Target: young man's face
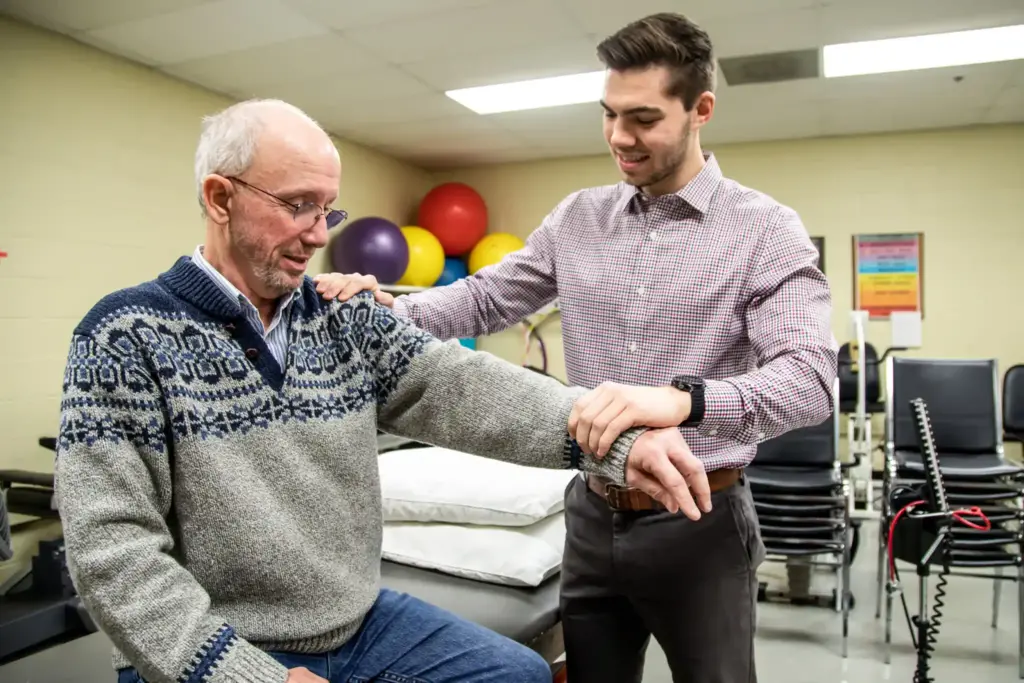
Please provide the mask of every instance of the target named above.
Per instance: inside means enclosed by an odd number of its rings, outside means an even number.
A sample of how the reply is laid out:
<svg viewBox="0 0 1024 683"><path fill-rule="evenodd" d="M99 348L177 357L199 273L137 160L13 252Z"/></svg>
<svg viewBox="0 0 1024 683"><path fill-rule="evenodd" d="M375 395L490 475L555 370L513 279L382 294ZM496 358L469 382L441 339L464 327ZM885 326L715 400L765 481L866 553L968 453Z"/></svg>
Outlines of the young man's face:
<svg viewBox="0 0 1024 683"><path fill-rule="evenodd" d="M642 70L608 71L602 105L605 109L604 126L605 139L623 177L627 182L655 194L678 189L670 186L689 155L701 153L692 143L695 131L709 118L712 98L705 94L690 113L685 110L681 99L667 94L670 74L667 68L658 66Z"/></svg>

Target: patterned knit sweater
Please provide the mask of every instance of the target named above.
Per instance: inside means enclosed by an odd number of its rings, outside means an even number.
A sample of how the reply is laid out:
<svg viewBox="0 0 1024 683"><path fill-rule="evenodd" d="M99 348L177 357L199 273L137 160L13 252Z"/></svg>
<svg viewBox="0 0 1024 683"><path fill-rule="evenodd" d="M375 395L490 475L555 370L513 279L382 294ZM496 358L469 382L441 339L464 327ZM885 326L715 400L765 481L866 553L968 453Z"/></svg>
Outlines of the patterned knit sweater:
<svg viewBox="0 0 1024 683"><path fill-rule="evenodd" d="M107 296L94 307L74 331L65 378L57 461L57 492L71 574L89 612L115 644L114 667L135 666L148 682L283 682L288 672L265 651L322 652L338 647L353 635L378 594L382 527L376 444L377 428L425 442L531 466L581 468L623 481L625 457L639 430L629 430L600 463L579 457L565 433L572 402L583 391L455 343L436 340L362 294L344 303L323 301L308 278L293 306L286 362L283 371L238 306L186 257L155 280Z"/></svg>

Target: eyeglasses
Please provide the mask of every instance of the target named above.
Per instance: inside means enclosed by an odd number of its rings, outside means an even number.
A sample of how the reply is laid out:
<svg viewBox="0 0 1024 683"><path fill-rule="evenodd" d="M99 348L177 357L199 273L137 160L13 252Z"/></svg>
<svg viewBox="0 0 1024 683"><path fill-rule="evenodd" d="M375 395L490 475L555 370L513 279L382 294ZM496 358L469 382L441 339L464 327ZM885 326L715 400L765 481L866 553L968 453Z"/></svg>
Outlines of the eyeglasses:
<svg viewBox="0 0 1024 683"><path fill-rule="evenodd" d="M319 220L321 216L326 216L326 224L328 229L332 229L348 218L348 214L343 210L324 208L312 202L297 204L285 200L280 197L261 188L252 185L234 176L228 176L229 180L236 182L250 189L261 193L270 197L293 211L293 218L297 224L305 230L312 228Z"/></svg>

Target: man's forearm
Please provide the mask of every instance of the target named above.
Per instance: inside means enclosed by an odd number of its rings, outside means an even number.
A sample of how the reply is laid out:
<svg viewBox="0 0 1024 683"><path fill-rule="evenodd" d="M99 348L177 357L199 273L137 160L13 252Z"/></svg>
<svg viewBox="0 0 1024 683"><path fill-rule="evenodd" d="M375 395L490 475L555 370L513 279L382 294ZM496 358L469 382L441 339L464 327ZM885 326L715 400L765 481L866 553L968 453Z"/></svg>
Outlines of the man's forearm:
<svg viewBox="0 0 1024 683"><path fill-rule="evenodd" d="M827 356L808 360L795 355L779 359L753 372L722 380L706 380L705 413L699 429L700 433L731 439L741 443L754 444L777 436L792 429L819 424L832 413L832 388L829 376Z"/></svg>
<svg viewBox="0 0 1024 683"><path fill-rule="evenodd" d="M392 348L376 362L386 368L401 368L401 374L389 383L379 383L379 419L381 427L387 431L445 447L529 466L551 468L575 467L602 474L620 483L625 481L625 459L640 430L632 429L620 436L607 456L600 460L580 454L571 448L567 430L568 420L573 403L586 390L567 387L556 380L509 363L489 354L473 352L453 342L442 343L423 335L422 345L411 353L408 340ZM423 332L409 326L401 332L403 337Z"/></svg>

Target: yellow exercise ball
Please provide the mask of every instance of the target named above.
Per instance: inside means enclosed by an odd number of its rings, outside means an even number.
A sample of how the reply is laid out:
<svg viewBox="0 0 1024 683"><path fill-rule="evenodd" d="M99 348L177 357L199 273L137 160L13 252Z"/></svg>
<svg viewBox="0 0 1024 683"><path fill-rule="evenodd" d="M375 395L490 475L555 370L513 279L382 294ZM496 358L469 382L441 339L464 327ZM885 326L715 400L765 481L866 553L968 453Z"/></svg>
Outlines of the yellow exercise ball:
<svg viewBox="0 0 1024 683"><path fill-rule="evenodd" d="M483 237L471 250L468 261L469 274L474 274L482 268L499 262L507 255L524 247L525 245L522 239L509 233L491 233Z"/></svg>
<svg viewBox="0 0 1024 683"><path fill-rule="evenodd" d="M400 228L407 241L409 252L409 259L407 268L396 284L421 287L432 286L440 277L444 269L445 259L444 250L438 238L429 231L419 226L405 226Z"/></svg>

